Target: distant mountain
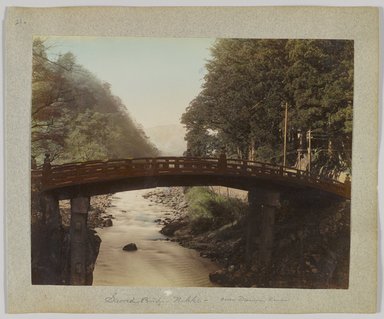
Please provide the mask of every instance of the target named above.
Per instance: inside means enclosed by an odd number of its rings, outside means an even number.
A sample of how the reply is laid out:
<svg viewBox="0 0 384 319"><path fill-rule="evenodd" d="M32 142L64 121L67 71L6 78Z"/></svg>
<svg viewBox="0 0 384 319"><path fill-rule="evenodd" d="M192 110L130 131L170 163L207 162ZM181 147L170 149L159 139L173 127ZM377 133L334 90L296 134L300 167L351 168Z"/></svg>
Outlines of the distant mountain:
<svg viewBox="0 0 384 319"><path fill-rule="evenodd" d="M150 140L160 151L161 155L166 156L182 156L186 149L186 142L184 139L186 132L182 125L175 124L173 125L163 125L147 128L145 128L145 131Z"/></svg>

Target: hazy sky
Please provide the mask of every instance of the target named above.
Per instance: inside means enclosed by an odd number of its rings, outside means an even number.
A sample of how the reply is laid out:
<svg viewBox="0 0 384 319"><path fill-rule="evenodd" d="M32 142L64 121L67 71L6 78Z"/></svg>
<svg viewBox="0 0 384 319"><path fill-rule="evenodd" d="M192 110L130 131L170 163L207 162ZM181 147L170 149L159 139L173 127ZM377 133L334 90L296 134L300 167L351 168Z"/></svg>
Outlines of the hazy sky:
<svg viewBox="0 0 384 319"><path fill-rule="evenodd" d="M77 63L84 66L102 80L111 84L112 93L120 97L134 119L145 127L149 127L179 123L181 115L190 102L199 92L205 72L205 64L210 55L209 48L215 39L199 38L127 38L121 37L109 38L73 37L49 37L47 44L54 42L54 47L50 49L50 54L72 52L77 58Z"/></svg>

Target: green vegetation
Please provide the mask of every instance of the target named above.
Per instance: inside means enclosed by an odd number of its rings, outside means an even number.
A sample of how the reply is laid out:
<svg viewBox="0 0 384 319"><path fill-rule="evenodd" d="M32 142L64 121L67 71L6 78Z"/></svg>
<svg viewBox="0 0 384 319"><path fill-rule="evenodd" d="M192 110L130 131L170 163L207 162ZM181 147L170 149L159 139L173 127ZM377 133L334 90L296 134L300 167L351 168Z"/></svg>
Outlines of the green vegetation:
<svg viewBox="0 0 384 319"><path fill-rule="evenodd" d="M153 156L158 153L157 149L150 143L142 128L131 119L125 106L118 97L112 95L109 84L99 80L90 72L76 62L76 57L70 52L61 55L54 59L49 56L49 49L41 38L35 38L33 44L32 101L32 155L36 157L37 163L41 164L45 153L49 153L52 160L58 164L65 162L80 161L99 159Z"/></svg>
<svg viewBox="0 0 384 319"><path fill-rule="evenodd" d="M212 57L206 65L207 73L201 92L189 105L182 117L182 122L187 128L186 140L191 154L197 156L216 155L224 145L228 157L282 163L284 122L284 106L288 104L288 124L289 130L288 165L295 165L298 144L297 133L299 129L305 134L310 128L313 133L312 149L313 147L312 168L313 172L335 175L342 171L350 172L351 164L353 85L353 41L341 40L267 40L245 39L218 39L211 49Z"/></svg>
<svg viewBox="0 0 384 319"><path fill-rule="evenodd" d="M196 234L216 229L222 226L232 223L241 219L246 213L248 205L244 202L237 198L225 197L216 193L207 187L195 187L188 189L186 194L186 198L189 204L188 212L188 216L190 220L192 232Z"/></svg>

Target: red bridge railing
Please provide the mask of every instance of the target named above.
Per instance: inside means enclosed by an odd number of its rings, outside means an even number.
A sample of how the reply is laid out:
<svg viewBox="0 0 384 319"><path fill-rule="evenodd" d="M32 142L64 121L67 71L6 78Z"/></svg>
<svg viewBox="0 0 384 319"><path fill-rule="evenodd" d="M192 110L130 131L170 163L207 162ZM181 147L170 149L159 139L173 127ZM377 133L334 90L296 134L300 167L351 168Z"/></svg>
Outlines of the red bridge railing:
<svg viewBox="0 0 384 319"><path fill-rule="evenodd" d="M94 161L71 163L60 165L54 165L43 172L39 171L33 171L31 175L37 177L42 174L42 190L56 189L67 186L78 185L94 182L100 182L131 177L159 176L168 175L220 175L233 176L256 177L301 185L319 189L350 199L351 182L342 182L296 169L259 162L230 159L224 161L214 158L172 157L158 157L156 158L145 158L123 159L100 161Z"/></svg>

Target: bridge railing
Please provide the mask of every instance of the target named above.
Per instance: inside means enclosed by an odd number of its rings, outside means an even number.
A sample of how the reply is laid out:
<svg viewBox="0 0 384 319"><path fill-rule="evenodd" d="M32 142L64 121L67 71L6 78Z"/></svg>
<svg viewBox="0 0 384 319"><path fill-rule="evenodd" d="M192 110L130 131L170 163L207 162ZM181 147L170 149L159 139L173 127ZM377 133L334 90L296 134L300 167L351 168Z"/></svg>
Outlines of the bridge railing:
<svg viewBox="0 0 384 319"><path fill-rule="evenodd" d="M47 171L43 175L43 188L48 189L107 180L131 177L147 176L184 174L205 175L229 175L249 177L255 177L278 180L294 184L305 185L327 190L341 195L350 194L350 183L345 183L292 168L274 165L267 163L234 159L226 159L225 161L215 158L171 157L158 157L153 158L115 159L104 161L93 161L63 164L64 165L54 165Z"/></svg>

